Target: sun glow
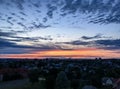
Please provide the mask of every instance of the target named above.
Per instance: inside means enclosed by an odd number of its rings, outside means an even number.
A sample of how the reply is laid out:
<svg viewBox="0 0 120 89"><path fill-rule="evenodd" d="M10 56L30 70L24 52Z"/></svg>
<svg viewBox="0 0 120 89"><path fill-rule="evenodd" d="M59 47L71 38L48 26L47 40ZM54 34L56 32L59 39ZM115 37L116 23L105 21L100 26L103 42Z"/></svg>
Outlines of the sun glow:
<svg viewBox="0 0 120 89"><path fill-rule="evenodd" d="M71 50L55 50L43 51L39 51L23 54L6 54L0 55L0 58L40 58L55 57L53 58L58 57L64 57L69 58L67 57L74 58L87 58L92 57L93 58L97 57L108 58L115 58L113 57L117 58L118 57L119 59L120 55L117 54L111 51L100 49L92 48L90 49L85 49Z"/></svg>

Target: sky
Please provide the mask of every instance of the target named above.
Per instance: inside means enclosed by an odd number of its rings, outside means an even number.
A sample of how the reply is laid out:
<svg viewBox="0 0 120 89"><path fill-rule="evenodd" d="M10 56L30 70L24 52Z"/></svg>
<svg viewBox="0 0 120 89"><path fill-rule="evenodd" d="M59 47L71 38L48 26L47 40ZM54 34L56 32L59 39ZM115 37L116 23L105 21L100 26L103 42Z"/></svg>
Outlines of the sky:
<svg viewBox="0 0 120 89"><path fill-rule="evenodd" d="M98 57L107 58L120 58L120 0L0 0L0 58L55 58L94 58Z"/></svg>

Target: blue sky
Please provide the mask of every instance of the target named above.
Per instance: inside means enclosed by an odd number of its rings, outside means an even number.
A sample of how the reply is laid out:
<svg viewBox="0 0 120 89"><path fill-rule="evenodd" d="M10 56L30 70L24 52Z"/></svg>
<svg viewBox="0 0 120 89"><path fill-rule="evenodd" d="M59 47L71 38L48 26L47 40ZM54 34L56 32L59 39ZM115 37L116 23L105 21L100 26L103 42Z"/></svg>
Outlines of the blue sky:
<svg viewBox="0 0 120 89"><path fill-rule="evenodd" d="M120 1L118 0L0 0L0 45L1 51L0 49L0 54L4 56L1 57L7 57L7 55L12 54L10 55L18 54L31 53L38 51L43 52L41 51L62 50L73 50L85 48L96 48L96 50L102 49L103 50L110 51L119 57L120 43ZM100 54L97 56L101 56Z"/></svg>

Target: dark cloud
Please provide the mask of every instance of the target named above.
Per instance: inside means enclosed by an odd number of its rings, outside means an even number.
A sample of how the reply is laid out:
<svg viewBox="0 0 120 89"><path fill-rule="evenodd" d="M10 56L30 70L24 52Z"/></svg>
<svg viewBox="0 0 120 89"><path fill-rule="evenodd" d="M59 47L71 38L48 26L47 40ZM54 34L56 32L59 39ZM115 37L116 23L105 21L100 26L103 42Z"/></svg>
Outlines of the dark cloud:
<svg viewBox="0 0 120 89"><path fill-rule="evenodd" d="M53 18L53 12L51 10L47 12L47 14L49 18Z"/></svg>
<svg viewBox="0 0 120 89"><path fill-rule="evenodd" d="M95 39L102 38L103 38L102 34L98 34L92 37L84 36L80 37L85 40Z"/></svg>
<svg viewBox="0 0 120 89"><path fill-rule="evenodd" d="M109 40L96 40L95 43L98 44L105 46L120 47L120 39L109 39L111 40L107 39Z"/></svg>
<svg viewBox="0 0 120 89"><path fill-rule="evenodd" d="M7 20L6 22L10 24L10 25L14 25L14 24L11 20L14 18L9 16L8 15L8 18L6 14Z"/></svg>
<svg viewBox="0 0 120 89"><path fill-rule="evenodd" d="M21 10L23 10L24 9L23 4L25 1L23 0L12 0L10 1L14 2L17 7Z"/></svg>
<svg viewBox="0 0 120 89"><path fill-rule="evenodd" d="M28 12L24 12L24 8L26 11L28 7L29 9L28 5L31 5L30 9L33 10L32 13L37 12L39 15L40 13L43 14L45 12L46 14L43 19L43 23L47 22L49 19L53 19L54 18L54 14L60 16L64 17L65 16L70 15L75 16L72 18L79 17L82 13L82 15L86 16L85 19L89 23L101 24L120 23L120 1L118 0L106 0L108 1L102 0L51 0L47 2L43 0L42 1L38 0L33 1L33 0L1 0L0 2L5 4L8 3L12 5L13 7L11 8L16 8L13 6L17 6L20 10L18 10L19 14L14 12L15 11L10 11L11 16L12 14L11 18L10 15L6 14L8 15L7 22L11 25L13 25L13 22L17 21L20 22L19 20L26 21L27 23L25 24L29 24L28 21L29 14L26 13ZM44 11L39 7L41 6L45 6L47 11ZM0 20L5 21L5 20L1 15ZM33 21L37 18L35 17L34 16L32 21ZM14 20L13 21L13 16L15 16L18 18L14 18ZM6 5L7 8L10 8L8 7L10 6ZM0 13L4 15L4 13L2 12ZM39 27L38 23L36 27ZM24 15L25 17L25 18L23 17ZM80 20L76 21L79 22L79 21ZM20 25L23 26L23 24ZM76 22L71 22L74 23ZM29 27L31 26L26 26ZM42 5L43 4L45 5Z"/></svg>
<svg viewBox="0 0 120 89"><path fill-rule="evenodd" d="M54 39L50 36L49 35L45 37L40 37L42 36L36 37L25 37L15 36L19 33L25 33L25 31L9 31L11 32L7 31L9 32L5 31L7 32L1 30L0 28L0 36L3 37L7 37L12 38L14 39L9 39L9 41L20 42L25 41L38 42L40 41L38 40L52 40Z"/></svg>
<svg viewBox="0 0 120 89"><path fill-rule="evenodd" d="M26 16L27 16L24 12L20 12L21 15Z"/></svg>
<svg viewBox="0 0 120 89"><path fill-rule="evenodd" d="M26 21L26 19L22 17L20 18L22 21Z"/></svg>
<svg viewBox="0 0 120 89"><path fill-rule="evenodd" d="M22 46L19 46L12 42L9 42L9 40L1 38L0 37L0 41L1 45L0 43L0 48L7 47L18 47L18 48Z"/></svg>
<svg viewBox="0 0 120 89"><path fill-rule="evenodd" d="M19 15L15 13L12 13L10 14L18 18L23 21L26 21L25 17L22 17L25 16L27 17L27 15L23 12L18 12L22 15L24 15L22 16L19 16ZM14 20L12 17L12 21L15 22L19 19L14 18ZM20 24L22 22L17 22Z"/></svg>
<svg viewBox="0 0 120 89"><path fill-rule="evenodd" d="M40 0L36 0L38 1L34 3L32 1L31 3L34 7L39 8L41 5Z"/></svg>
<svg viewBox="0 0 120 89"><path fill-rule="evenodd" d="M16 23L21 26L25 29L28 29L26 28L28 27L21 22Z"/></svg>
<svg viewBox="0 0 120 89"><path fill-rule="evenodd" d="M61 42L65 44L78 45L89 45L91 43L79 40L74 40L76 41L66 42Z"/></svg>
<svg viewBox="0 0 120 89"><path fill-rule="evenodd" d="M94 47L102 49L111 50L119 50L120 48L120 39L104 39L106 40L101 40L87 41L88 42L80 40L76 40L69 42L59 42L56 44L69 44L74 46L75 45L85 46L90 47Z"/></svg>
<svg viewBox="0 0 120 89"><path fill-rule="evenodd" d="M48 25L45 25L41 23L38 24L34 22L31 24L34 25L28 28L33 28L31 29L36 28L38 29L39 28L47 28L52 26Z"/></svg>
<svg viewBox="0 0 120 89"><path fill-rule="evenodd" d="M103 47L99 47L99 49L112 50L120 50L120 47L116 46L101 46Z"/></svg>
<svg viewBox="0 0 120 89"><path fill-rule="evenodd" d="M67 13L61 13L63 14L59 14L64 17L65 15L66 17Z"/></svg>
<svg viewBox="0 0 120 89"><path fill-rule="evenodd" d="M25 45L19 45L15 43L10 41L11 40L0 38L0 54L16 54L29 53L34 51L38 51L51 50L56 49L56 47L47 45L40 44L36 46L36 45L31 46Z"/></svg>
<svg viewBox="0 0 120 89"><path fill-rule="evenodd" d="M12 37L17 39L16 42L17 40L22 42L23 41L28 41L35 42L39 42L39 40L54 40L50 37L19 37L13 36L15 37Z"/></svg>
<svg viewBox="0 0 120 89"><path fill-rule="evenodd" d="M7 19L7 23L11 24L9 25L14 25L13 22L12 22L8 20Z"/></svg>
<svg viewBox="0 0 120 89"><path fill-rule="evenodd" d="M14 17L8 17L7 20L10 20Z"/></svg>
<svg viewBox="0 0 120 89"><path fill-rule="evenodd" d="M78 4L82 1L78 2L80 1L76 0L75 4L71 3L74 1L72 0L65 0L65 4L63 8L61 10L62 12L75 13L78 8L79 5L80 7L80 4Z"/></svg>
<svg viewBox="0 0 120 89"><path fill-rule="evenodd" d="M47 5L48 10L47 14L49 18L53 18L53 11L57 10L57 7L55 6L53 6L50 4Z"/></svg>
<svg viewBox="0 0 120 89"><path fill-rule="evenodd" d="M0 18L0 20L5 21L7 20L3 18Z"/></svg>
<svg viewBox="0 0 120 89"><path fill-rule="evenodd" d="M11 32L3 32L1 29L0 32L0 36L3 37L11 37L17 33Z"/></svg>
<svg viewBox="0 0 120 89"><path fill-rule="evenodd" d="M1 44L0 44L0 48L5 48L5 47L13 47L13 48L33 48L33 49L40 48L41 49L41 48L44 49L44 48L47 49L47 48L51 48L49 46L47 47L47 45L43 45L41 44L39 46L36 47L35 45L34 46L28 46L28 45L19 45L14 42L12 42L11 40L5 39L4 38L0 38L0 42ZM30 39L29 37L28 39L27 38L23 38L28 40L32 40L32 38ZM43 47L43 48L42 47ZM45 47L46 47L46 48ZM53 48L53 47L52 48Z"/></svg>
<svg viewBox="0 0 120 89"><path fill-rule="evenodd" d="M17 14L11 12L11 16L12 14L13 16Z"/></svg>
<svg viewBox="0 0 120 89"><path fill-rule="evenodd" d="M61 10L63 13L72 14L76 13L78 10L80 14L89 14L89 19L88 17L89 21L87 22L94 23L102 23L106 24L113 23L120 23L120 1L115 2L115 0L108 0L107 2L104 0L91 0L93 1L89 0L65 0L65 4L63 8ZM95 15L96 13L97 15L97 16ZM109 12L111 13L108 13Z"/></svg>
<svg viewBox="0 0 120 89"><path fill-rule="evenodd" d="M36 10L36 12L41 13L41 11L40 10Z"/></svg>
<svg viewBox="0 0 120 89"><path fill-rule="evenodd" d="M13 29L13 32L20 33L26 33L26 31L14 31Z"/></svg>
<svg viewBox="0 0 120 89"><path fill-rule="evenodd" d="M0 27L2 29L12 29L12 27L8 26L2 26L4 27ZM2 31L2 30L1 29L1 31Z"/></svg>
<svg viewBox="0 0 120 89"><path fill-rule="evenodd" d="M30 49L20 48L15 48L8 47L1 49L0 54L18 54L29 53L34 50ZM12 50L12 51L11 52L11 50Z"/></svg>
<svg viewBox="0 0 120 89"><path fill-rule="evenodd" d="M47 22L47 17L44 17L43 20L44 23Z"/></svg>
<svg viewBox="0 0 120 89"><path fill-rule="evenodd" d="M38 37L38 39L45 40L54 40L52 38L48 36L49 37Z"/></svg>

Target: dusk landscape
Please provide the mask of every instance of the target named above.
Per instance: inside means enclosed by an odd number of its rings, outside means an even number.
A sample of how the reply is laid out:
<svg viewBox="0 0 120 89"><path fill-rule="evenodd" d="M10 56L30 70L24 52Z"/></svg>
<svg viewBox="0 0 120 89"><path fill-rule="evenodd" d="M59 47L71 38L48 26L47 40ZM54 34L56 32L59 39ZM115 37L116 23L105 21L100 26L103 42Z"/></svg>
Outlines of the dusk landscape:
<svg viewBox="0 0 120 89"><path fill-rule="evenodd" d="M16 81L18 82L15 87L21 86L27 85L27 88L20 87L20 89L81 89L120 89L120 0L0 0L0 89L8 89L10 88L4 86L12 85L11 81L12 82ZM106 79L107 83L103 84ZM62 82L58 82L63 80L61 79L65 80ZM17 89L12 87L11 89Z"/></svg>

